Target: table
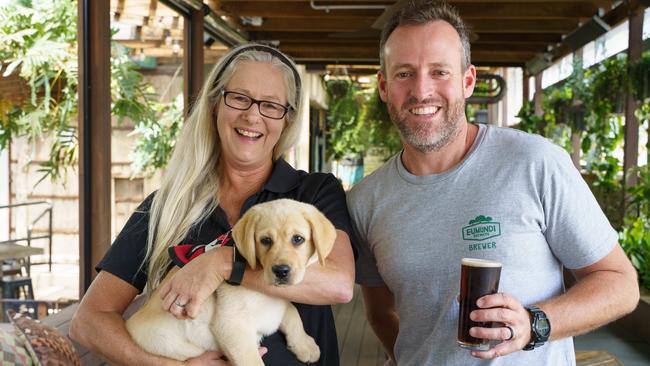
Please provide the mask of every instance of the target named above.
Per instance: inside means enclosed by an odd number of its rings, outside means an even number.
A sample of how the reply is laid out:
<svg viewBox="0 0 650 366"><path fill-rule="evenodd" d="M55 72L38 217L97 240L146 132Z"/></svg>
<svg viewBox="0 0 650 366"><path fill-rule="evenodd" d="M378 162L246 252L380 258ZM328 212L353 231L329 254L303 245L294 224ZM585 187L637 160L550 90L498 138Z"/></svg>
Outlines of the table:
<svg viewBox="0 0 650 366"><path fill-rule="evenodd" d="M34 255L43 254L45 249L34 247L26 246L13 243L4 243L0 245L0 261L8 259L16 259L25 258ZM0 267L0 279L3 275L1 266Z"/></svg>
<svg viewBox="0 0 650 366"><path fill-rule="evenodd" d="M13 243L7 243L5 244L0 244L0 260L11 259L16 259L28 257L33 255L42 254L44 253L44 248L30 247Z"/></svg>

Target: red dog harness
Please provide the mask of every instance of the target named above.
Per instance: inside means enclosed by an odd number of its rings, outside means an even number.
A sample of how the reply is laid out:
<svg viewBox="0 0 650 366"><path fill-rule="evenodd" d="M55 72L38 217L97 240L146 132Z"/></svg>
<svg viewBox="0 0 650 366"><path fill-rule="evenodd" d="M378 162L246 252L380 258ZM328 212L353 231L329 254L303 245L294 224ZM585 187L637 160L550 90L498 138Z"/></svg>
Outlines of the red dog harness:
<svg viewBox="0 0 650 366"><path fill-rule="evenodd" d="M180 267L182 267L200 255L206 252L222 246L233 246L234 242L232 239L231 231L229 231L219 236L213 241L207 244L196 245L192 244L180 244L168 248L168 252L174 264Z"/></svg>

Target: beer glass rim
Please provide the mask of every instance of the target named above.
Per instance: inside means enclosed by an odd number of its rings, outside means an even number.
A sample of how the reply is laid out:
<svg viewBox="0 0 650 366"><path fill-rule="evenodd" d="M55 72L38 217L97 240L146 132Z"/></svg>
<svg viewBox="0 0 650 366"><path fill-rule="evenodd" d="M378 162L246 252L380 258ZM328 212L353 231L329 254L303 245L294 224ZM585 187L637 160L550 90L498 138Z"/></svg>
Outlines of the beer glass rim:
<svg viewBox="0 0 650 366"><path fill-rule="evenodd" d="M462 265L474 267L488 267L486 268L502 267L502 263L496 261L484 259L472 258L462 258L461 263Z"/></svg>

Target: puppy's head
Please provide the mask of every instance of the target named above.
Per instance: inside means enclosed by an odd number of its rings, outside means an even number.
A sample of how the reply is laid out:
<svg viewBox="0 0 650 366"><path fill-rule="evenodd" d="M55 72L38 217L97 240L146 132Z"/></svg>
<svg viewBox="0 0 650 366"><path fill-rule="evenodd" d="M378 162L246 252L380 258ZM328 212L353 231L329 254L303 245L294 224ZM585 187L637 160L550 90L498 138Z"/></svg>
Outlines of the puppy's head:
<svg viewBox="0 0 650 366"><path fill-rule="evenodd" d="M249 209L233 228L232 232L233 238L239 251L251 267L255 270L258 260L264 271L264 278L269 284L280 285L293 285L302 281L306 267L317 259L322 264L332 249L336 236L336 231L332 224L324 215L311 205L288 199L280 199L256 205Z"/></svg>

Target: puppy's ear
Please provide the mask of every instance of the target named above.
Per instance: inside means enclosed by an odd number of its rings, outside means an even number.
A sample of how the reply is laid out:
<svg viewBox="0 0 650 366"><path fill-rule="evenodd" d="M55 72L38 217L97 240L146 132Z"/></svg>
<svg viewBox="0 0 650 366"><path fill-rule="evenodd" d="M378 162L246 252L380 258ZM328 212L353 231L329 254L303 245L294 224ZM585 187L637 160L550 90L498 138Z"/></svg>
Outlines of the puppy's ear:
<svg viewBox="0 0 650 366"><path fill-rule="evenodd" d="M336 230L332 223L317 209L313 206L309 205L303 211L304 218L309 222L311 229L311 236L321 265L324 265L325 259L329 254L333 248L336 237Z"/></svg>
<svg viewBox="0 0 650 366"><path fill-rule="evenodd" d="M240 219L234 226L232 229L232 236L240 253L246 260L251 268L255 269L257 264L255 244L255 230L259 219L259 215L254 208L250 208Z"/></svg>

